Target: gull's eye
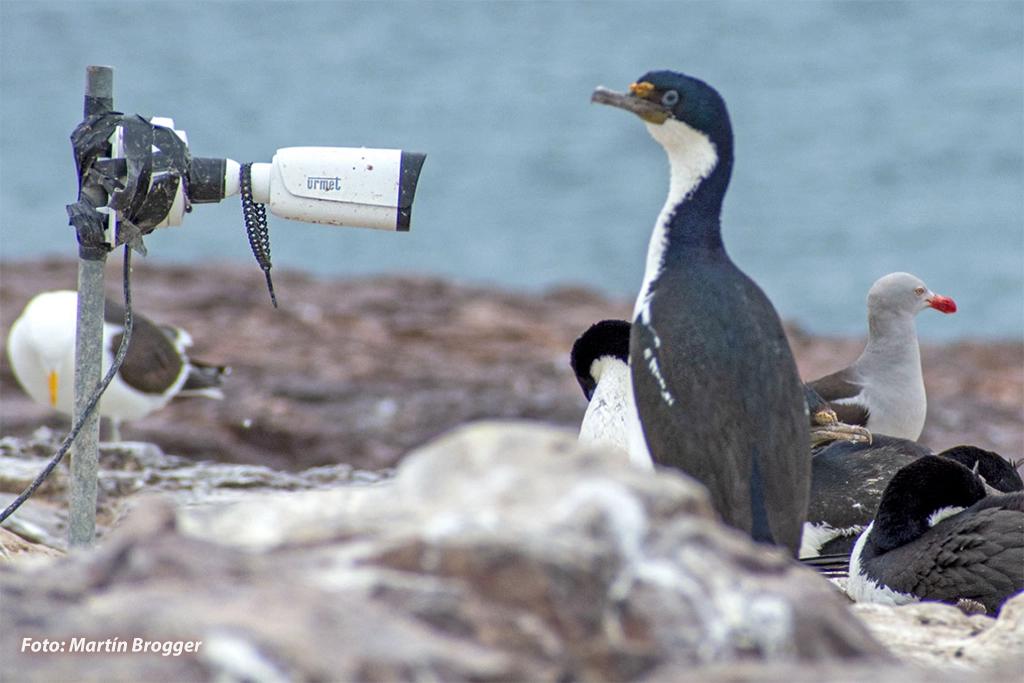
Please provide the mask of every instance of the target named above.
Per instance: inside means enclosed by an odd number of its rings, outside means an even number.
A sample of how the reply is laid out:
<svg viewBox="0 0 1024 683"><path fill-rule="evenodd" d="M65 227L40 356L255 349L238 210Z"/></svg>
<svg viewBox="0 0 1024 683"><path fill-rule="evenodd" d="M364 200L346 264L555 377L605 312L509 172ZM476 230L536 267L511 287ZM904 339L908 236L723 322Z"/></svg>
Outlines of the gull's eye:
<svg viewBox="0 0 1024 683"><path fill-rule="evenodd" d="M917 287L914 292L918 295L921 295L925 293L925 288L921 287Z"/></svg>
<svg viewBox="0 0 1024 683"><path fill-rule="evenodd" d="M680 95L678 91L674 90L668 90L663 95L661 101L663 106L671 108L676 106L680 99Z"/></svg>

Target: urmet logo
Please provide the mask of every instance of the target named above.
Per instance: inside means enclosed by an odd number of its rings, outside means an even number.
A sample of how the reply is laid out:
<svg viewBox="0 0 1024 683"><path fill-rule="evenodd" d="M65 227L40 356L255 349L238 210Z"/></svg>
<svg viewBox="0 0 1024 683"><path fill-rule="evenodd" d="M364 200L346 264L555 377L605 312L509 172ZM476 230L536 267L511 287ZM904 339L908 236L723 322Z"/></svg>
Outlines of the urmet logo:
<svg viewBox="0 0 1024 683"><path fill-rule="evenodd" d="M306 184L308 189L313 190L332 191L341 189L341 179L338 177L323 177L307 176Z"/></svg>

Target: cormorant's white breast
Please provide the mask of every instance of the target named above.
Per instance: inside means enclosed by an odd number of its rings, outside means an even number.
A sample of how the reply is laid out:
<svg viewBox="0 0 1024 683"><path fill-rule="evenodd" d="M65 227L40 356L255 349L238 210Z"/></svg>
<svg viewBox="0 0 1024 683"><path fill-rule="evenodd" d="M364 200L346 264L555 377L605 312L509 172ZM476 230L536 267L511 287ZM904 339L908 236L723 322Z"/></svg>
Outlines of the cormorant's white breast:
<svg viewBox="0 0 1024 683"><path fill-rule="evenodd" d="M603 320L591 326L575 342L570 354L570 364L589 403L580 427L579 442L586 444L603 444L627 454L634 466L650 470L653 465L645 448L641 453L630 452L629 434L631 421L638 424L628 359L630 332L630 322L622 320Z"/></svg>

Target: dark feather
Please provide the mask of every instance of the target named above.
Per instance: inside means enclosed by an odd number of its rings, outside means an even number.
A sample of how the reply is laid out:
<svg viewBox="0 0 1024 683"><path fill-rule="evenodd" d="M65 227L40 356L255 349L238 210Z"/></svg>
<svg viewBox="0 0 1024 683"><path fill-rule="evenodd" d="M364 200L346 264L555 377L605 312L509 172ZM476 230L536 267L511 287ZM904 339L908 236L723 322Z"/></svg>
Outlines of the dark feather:
<svg viewBox="0 0 1024 683"><path fill-rule="evenodd" d="M120 377L126 384L143 393L152 394L162 394L170 388L180 376L184 363L181 353L159 327L143 316L134 312L132 336L128 351L119 370ZM125 310L123 305L108 299L105 305L105 321L111 324L123 327L125 318ZM120 346L123 332L112 339L110 352L115 354Z"/></svg>

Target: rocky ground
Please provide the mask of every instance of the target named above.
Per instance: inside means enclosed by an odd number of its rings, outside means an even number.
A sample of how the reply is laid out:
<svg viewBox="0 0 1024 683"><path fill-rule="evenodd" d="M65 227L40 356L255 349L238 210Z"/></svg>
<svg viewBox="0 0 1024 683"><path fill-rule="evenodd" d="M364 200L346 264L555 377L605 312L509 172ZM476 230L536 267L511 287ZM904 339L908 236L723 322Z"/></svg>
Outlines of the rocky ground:
<svg viewBox="0 0 1024 683"><path fill-rule="evenodd" d="M122 429L124 439L151 443L104 450L101 457L98 546L65 558L67 473L63 465L0 532L0 557L13 562L4 568L0 642L6 673L19 680L604 680L955 681L1023 680L1024 595L1008 603L997 619L934 604L900 607L852 606L825 580L715 524L703 492L679 475L639 473L618 459L578 449L573 435L586 405L567 364L575 336L597 319L627 316L632 304L572 288L532 296L413 276L328 281L275 271L280 310L273 310L256 266L193 269L136 262L134 298L139 310L158 322L179 324L193 333L196 357L232 366L223 401L190 398ZM969 442L1017 458L1024 454L1024 349L1019 343L963 342L922 348L930 416L922 441L935 449ZM24 489L57 444L69 421L32 404L17 386L5 356L0 370L0 506ZM23 637L205 641L198 654L187 656L35 655L19 650ZM28 299L40 290L75 287L75 262L48 260L0 265L0 331L4 335ZM864 340L815 338L790 325L788 331L804 377L817 377L855 359ZM113 263L108 292L119 297L119 268ZM464 424L492 418L526 418L513 423Z"/></svg>
<svg viewBox="0 0 1024 683"><path fill-rule="evenodd" d="M370 470L393 466L410 449L464 422L484 418L530 418L568 427L579 425L586 404L568 365L568 353L575 338L592 323L607 317L629 317L632 301L613 301L583 289L563 288L540 294L521 294L427 277L409 276L327 280L274 270L280 309L273 309L256 264L193 268L156 265L136 256L132 288L136 309L156 321L180 325L192 333L194 357L232 366L223 401L184 399L149 417L123 427L123 439L157 443L168 453L205 460L261 464L292 471L340 463ZM1015 458L1024 457L1024 347L1021 343L967 341L923 345L922 358L930 412L921 441L936 450L967 442ZM41 290L76 287L76 261L44 260L0 265L0 333L4 337L27 301ZM5 354L0 363L0 436L27 436L41 425L67 430L70 420L33 404L16 384ZM810 380L844 366L857 357L865 340L813 337L790 324L787 329L802 375ZM107 280L109 295L120 297L120 267L112 257Z"/></svg>
<svg viewBox="0 0 1024 683"><path fill-rule="evenodd" d="M382 477L337 465L290 475L254 465L199 463L164 454L151 443L105 447L101 459L99 502L103 535L94 549L64 555L44 545L64 536L61 508L51 503L67 489L67 473L59 468L40 498L30 500L0 531L0 558L5 559L0 590L0 643L5 677L12 680L219 681L347 680L378 681L870 681L985 683L1024 680L1024 594L1007 601L997 617L966 613L938 602L903 606L853 605L822 576L716 522L705 490L678 472L638 472L617 453L579 448L574 430L522 420L466 424L406 455L393 475ZM0 439L0 490L23 488L58 437L41 433L32 439ZM136 643L156 644L168 653L136 652ZM32 652L31 643L56 643L57 652Z"/></svg>

